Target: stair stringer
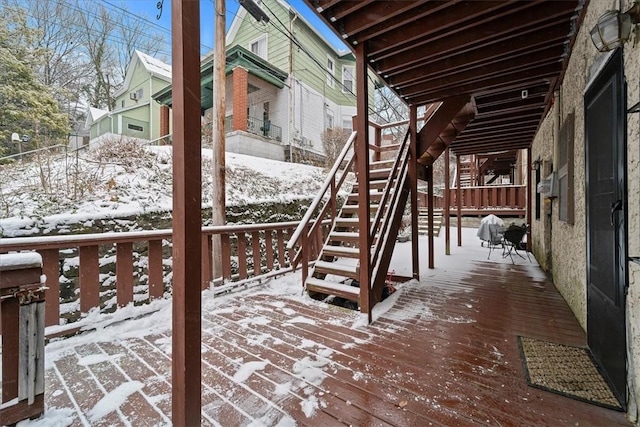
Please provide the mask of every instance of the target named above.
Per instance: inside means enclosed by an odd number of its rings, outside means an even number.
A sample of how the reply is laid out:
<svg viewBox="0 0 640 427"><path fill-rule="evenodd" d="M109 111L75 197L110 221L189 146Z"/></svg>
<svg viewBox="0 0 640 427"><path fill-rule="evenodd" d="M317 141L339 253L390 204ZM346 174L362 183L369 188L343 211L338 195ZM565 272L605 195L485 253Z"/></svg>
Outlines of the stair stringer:
<svg viewBox="0 0 640 427"><path fill-rule="evenodd" d="M383 249L379 268L376 277L372 278L373 285L372 290L372 305L374 305L382 300L382 296L385 280L387 276L388 270L397 239L399 229L409 196L410 190L410 186L407 179L400 193L398 201L398 208L392 220L391 226L387 243ZM417 242L412 242L412 244L417 244Z"/></svg>

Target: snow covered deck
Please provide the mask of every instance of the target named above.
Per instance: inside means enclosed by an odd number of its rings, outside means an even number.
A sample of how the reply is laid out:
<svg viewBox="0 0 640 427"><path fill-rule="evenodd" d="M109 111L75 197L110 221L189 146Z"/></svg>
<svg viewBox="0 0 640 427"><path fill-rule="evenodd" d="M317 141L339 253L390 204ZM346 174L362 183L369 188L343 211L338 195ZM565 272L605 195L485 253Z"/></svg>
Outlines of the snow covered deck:
<svg viewBox="0 0 640 427"><path fill-rule="evenodd" d="M473 229L464 229L464 247L452 246L452 255L444 257L443 232L436 241L436 270L427 270L423 264L421 280L406 283L374 311L375 322L368 327L359 313L324 305L301 295L300 274L291 274L257 287L215 298L205 291L203 298L202 369L202 425L244 426L347 425L465 426L474 424L497 425L627 425L623 414L532 388L526 385L516 337L522 335L574 345L585 343L585 336L561 297L534 263L518 259L514 266L496 250L487 262L488 249L481 247ZM46 348L46 418L26 425L169 425L171 412L171 301L156 301L154 313L73 337L49 343ZM409 243L398 245L392 266L398 274L406 275L410 269ZM426 260L426 240L421 242L421 257Z"/></svg>

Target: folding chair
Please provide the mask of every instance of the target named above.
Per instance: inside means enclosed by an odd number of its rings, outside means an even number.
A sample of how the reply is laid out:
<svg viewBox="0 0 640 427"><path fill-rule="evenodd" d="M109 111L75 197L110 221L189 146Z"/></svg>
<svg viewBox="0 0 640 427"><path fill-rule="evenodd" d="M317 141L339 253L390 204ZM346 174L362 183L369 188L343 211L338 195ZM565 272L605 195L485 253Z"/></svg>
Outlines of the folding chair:
<svg viewBox="0 0 640 427"><path fill-rule="evenodd" d="M503 236L503 258L509 256L514 264L513 255L514 253L524 259L524 257L518 250L521 246L523 242L525 236L527 232L527 227L523 225L524 226L518 226L512 225L504 231ZM530 262L531 262L529 254L525 248L525 252Z"/></svg>
<svg viewBox="0 0 640 427"><path fill-rule="evenodd" d="M504 254L503 234L506 229L505 227L500 226L496 224L488 224L488 228L490 233L490 239L487 241L489 249L489 253L487 259L489 259L491 255L492 250L498 247L503 248L503 252Z"/></svg>

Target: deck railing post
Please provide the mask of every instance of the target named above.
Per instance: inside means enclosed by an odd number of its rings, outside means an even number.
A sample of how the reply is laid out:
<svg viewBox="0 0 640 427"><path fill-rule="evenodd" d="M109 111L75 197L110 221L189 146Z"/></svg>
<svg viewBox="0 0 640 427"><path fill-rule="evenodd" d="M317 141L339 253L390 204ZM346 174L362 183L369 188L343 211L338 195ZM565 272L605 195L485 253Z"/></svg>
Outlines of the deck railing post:
<svg viewBox="0 0 640 427"><path fill-rule="evenodd" d="M44 286L42 282L42 259L37 253L4 255L11 260L0 266L0 295L2 299L0 303L3 329L2 340L2 405L0 409L0 425L11 425L25 419L39 417L44 411L44 319L45 299Z"/></svg>

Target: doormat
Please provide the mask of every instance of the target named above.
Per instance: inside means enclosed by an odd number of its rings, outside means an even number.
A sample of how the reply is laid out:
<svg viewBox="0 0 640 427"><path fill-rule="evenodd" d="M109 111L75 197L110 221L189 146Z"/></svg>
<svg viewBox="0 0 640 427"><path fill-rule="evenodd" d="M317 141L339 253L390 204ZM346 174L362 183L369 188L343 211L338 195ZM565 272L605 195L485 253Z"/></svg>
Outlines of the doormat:
<svg viewBox="0 0 640 427"><path fill-rule="evenodd" d="M623 412L623 409L596 366L588 350L584 348L568 346L519 336L519 344L528 385L578 400Z"/></svg>

